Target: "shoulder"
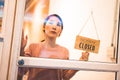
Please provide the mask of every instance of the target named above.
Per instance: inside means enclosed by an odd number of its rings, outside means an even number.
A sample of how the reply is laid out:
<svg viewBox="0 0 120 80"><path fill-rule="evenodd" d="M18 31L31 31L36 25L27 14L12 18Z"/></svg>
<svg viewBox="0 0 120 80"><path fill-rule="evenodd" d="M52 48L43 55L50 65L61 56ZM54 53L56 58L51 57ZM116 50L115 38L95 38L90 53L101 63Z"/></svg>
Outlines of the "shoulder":
<svg viewBox="0 0 120 80"><path fill-rule="evenodd" d="M60 49L61 47L61 52L62 50L64 54L68 57L69 55L69 51L66 47L59 45L58 45Z"/></svg>
<svg viewBox="0 0 120 80"><path fill-rule="evenodd" d="M42 46L42 42L38 42L40 43L31 43L30 46Z"/></svg>
<svg viewBox="0 0 120 80"><path fill-rule="evenodd" d="M65 52L69 53L69 50L65 47L62 46Z"/></svg>
<svg viewBox="0 0 120 80"><path fill-rule="evenodd" d="M29 46L30 49L41 48L42 46L42 44L40 43L31 43Z"/></svg>
<svg viewBox="0 0 120 80"><path fill-rule="evenodd" d="M41 47L41 43L32 43L26 48L25 53L25 55L27 56L31 56L34 57L32 56L37 57L39 55L42 45Z"/></svg>
<svg viewBox="0 0 120 80"><path fill-rule="evenodd" d="M66 51L67 51L69 50L65 47L60 45L57 45L58 47Z"/></svg>

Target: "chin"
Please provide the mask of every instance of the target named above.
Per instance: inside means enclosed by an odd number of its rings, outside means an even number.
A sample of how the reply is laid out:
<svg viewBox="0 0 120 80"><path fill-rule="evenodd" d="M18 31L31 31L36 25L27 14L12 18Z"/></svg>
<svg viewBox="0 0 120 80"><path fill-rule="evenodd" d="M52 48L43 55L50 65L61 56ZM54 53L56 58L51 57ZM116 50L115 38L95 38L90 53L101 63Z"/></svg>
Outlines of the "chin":
<svg viewBox="0 0 120 80"><path fill-rule="evenodd" d="M51 35L48 37L55 38L58 36L56 35Z"/></svg>

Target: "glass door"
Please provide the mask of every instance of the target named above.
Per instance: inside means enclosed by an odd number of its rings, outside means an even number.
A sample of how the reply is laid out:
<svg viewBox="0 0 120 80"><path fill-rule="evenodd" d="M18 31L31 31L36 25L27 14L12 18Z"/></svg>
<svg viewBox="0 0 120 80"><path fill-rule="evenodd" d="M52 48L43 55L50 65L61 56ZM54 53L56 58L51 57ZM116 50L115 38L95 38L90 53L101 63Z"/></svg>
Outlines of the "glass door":
<svg viewBox="0 0 120 80"><path fill-rule="evenodd" d="M41 73L37 75L42 75L42 77L46 77L51 78L49 75L60 73L59 74L61 75L56 75L57 79L59 78L61 80L67 78L68 76L70 80L79 80L77 79L86 80L90 79L93 80L119 80L120 78L120 67L119 69L120 62L119 55L120 51L119 34L120 34L119 27L118 22L119 24L119 0L101 0L97 1L93 0L92 4L89 0L84 1L84 0L77 1L71 0L25 0L17 0L15 21L13 37L11 52L10 64L9 71L8 80L21 80L21 76L19 79L18 77L19 71L24 69L26 70L29 69L31 70L36 69L36 71L42 70L43 74ZM42 43L42 44L47 41L46 40L44 29L44 24L48 25L44 21L45 18L51 14L57 14L61 16L64 25L63 30L59 37L57 38L56 43L68 49L69 53L69 59L67 58L63 59L57 57L58 58L52 58L57 56L56 55L49 55L49 57L45 57L44 55L37 55L32 54L36 48L36 46L32 50L30 45L30 49L31 53L26 57L23 52L26 52L30 44L35 43ZM22 80L24 80L27 78L31 78L32 74L30 71L26 71L28 72L23 75L22 76ZM87 60L81 59L82 53L83 53L85 52L89 53L89 56ZM78 44L77 46L76 41L77 36L82 36L82 41L81 38L77 40ZM24 41L26 41L25 43L24 50L22 51L22 47L24 43ZM69 73L74 73L71 75L66 75L67 71ZM47 74L43 71L47 71L48 69L48 75L45 75ZM38 80L43 78L41 78L39 76ZM22 75L24 72L22 70ZM34 78L37 80L37 77ZM99 42L99 44L95 43ZM44 53L48 53L50 52L46 52ZM52 79L56 79L55 77ZM65 4L68 3L70 4ZM50 73L53 72L52 74Z"/></svg>

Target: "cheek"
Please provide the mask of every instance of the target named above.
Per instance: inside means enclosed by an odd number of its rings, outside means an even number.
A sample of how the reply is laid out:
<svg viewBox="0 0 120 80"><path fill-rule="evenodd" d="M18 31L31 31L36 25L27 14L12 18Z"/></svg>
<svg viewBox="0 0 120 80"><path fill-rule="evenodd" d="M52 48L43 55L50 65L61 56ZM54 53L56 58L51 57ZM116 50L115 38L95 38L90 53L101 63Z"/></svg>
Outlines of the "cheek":
<svg viewBox="0 0 120 80"><path fill-rule="evenodd" d="M61 29L58 29L58 32L61 32Z"/></svg>
<svg viewBox="0 0 120 80"><path fill-rule="evenodd" d="M50 28L49 26L45 26L45 32L47 32L51 29Z"/></svg>
<svg viewBox="0 0 120 80"><path fill-rule="evenodd" d="M60 28L57 30L58 34L59 35L62 31L62 29Z"/></svg>

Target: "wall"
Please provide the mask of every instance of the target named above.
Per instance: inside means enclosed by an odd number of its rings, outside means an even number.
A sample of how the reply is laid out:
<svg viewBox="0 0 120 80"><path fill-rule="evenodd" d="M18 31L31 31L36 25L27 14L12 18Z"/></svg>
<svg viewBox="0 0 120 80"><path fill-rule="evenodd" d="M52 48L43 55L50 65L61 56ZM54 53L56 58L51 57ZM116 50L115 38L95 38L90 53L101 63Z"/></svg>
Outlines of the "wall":
<svg viewBox="0 0 120 80"><path fill-rule="evenodd" d="M113 28L115 28L114 23L114 16L115 0L97 0L88 1L90 0L82 0L76 1L72 0L66 1L68 0L51 0L51 3L50 10L49 14L55 13L59 14L62 18L64 23L64 29L61 36L59 37L58 42L59 44L64 45L73 51L70 51L72 56L76 55L75 54L79 54L79 50L77 53L77 50L74 50L74 45L76 36L79 32L88 18L91 12L92 11L93 11L93 15L98 34L98 38L97 36L94 24L90 17L84 29L80 35L81 35L92 38L96 39L100 39L101 42L99 52L98 54L91 54L92 58L91 56L92 60L94 56L94 59L93 61L106 61L105 57L106 55L106 51L107 47L111 45L111 40L112 36ZM74 52L74 55L72 55L73 54ZM109 28L109 32L108 30Z"/></svg>
<svg viewBox="0 0 120 80"><path fill-rule="evenodd" d="M116 0L75 0L77 1L71 0L51 0L50 5L49 14L55 13L59 14L62 18L63 19L64 27L63 31L57 42L62 45L68 48L70 52L70 59L73 60L77 60L80 58L81 54L81 52L83 51L74 49L75 39L81 29L92 12L93 12L93 16L95 23L91 20L93 19L91 17L86 24L85 28L84 29L80 35L81 35L92 38L100 40L100 45L99 52L98 54L90 53L90 56L89 61L107 62L112 62L110 58L112 58L107 56L108 53L107 52L108 47L110 47L112 42L113 35L114 29L117 29L114 21L115 19L115 8ZM107 73L107 74L103 72L104 73L96 72L89 72L84 71L82 72L78 72L78 74L76 75L84 76L84 75L88 77L77 77L70 80L77 80L81 79L82 80L86 80L90 79L91 76L93 76L95 80L109 80L114 80L114 73ZM114 42L116 43L116 38L114 38ZM96 31L97 28L98 35L97 36ZM102 75L99 77L99 79L97 75ZM80 79L75 79L78 78ZM95 30L95 26L96 28ZM95 77L96 75L96 79ZM92 78L91 80L93 80ZM117 30L116 31L117 33Z"/></svg>

